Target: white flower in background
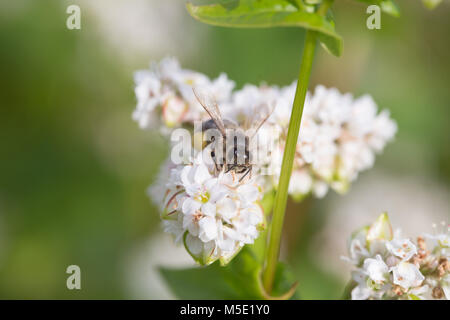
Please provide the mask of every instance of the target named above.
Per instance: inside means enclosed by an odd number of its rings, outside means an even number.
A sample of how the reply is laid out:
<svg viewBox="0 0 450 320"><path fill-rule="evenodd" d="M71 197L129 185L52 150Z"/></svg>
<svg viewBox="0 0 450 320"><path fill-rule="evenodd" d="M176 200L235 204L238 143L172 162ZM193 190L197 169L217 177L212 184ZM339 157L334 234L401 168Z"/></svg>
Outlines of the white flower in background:
<svg viewBox="0 0 450 320"><path fill-rule="evenodd" d="M252 243L258 236L260 231L264 226L264 214L258 202L262 199L261 189L254 179L247 179L240 181L234 172L224 173L223 171L217 174L206 165L203 161L200 151L190 165L173 166L169 179L166 168L166 182L161 189L161 179L149 191L150 195L155 202L163 203L163 212L162 217L165 231L173 234L178 241L182 240L187 250L195 260L201 264L210 264L218 259L225 265L244 245Z"/></svg>
<svg viewBox="0 0 450 320"><path fill-rule="evenodd" d="M153 114L155 108L161 104L161 82L154 73L146 71L139 71L135 73L135 81L136 85L135 89L135 93L137 100L137 105L135 110L132 115L133 120L137 121L141 128L146 128L154 125L155 117Z"/></svg>
<svg viewBox="0 0 450 320"><path fill-rule="evenodd" d="M377 115L377 106L371 97L366 95L354 100L351 94L342 94L335 88L328 89L322 86L317 86L313 94L308 93L306 97L294 163L293 178L290 183L289 192L295 199L301 199L311 193L318 197L323 197L330 187L339 192L346 192L351 182L357 178L359 172L374 166L375 154L381 152L388 141L394 137L396 130L396 123L389 118L389 114L385 109ZM227 104L227 114L236 120L242 123L243 119L253 119L256 110L260 112L274 109L268 120L267 126L276 126L279 134L273 137L282 148L276 152L283 152L287 130L296 88L296 81L289 86L280 89L276 87L246 85L242 90L235 92L231 103ZM279 170L274 170L275 177L270 180L275 187L279 177ZM281 168L281 158L280 156L276 165Z"/></svg>
<svg viewBox="0 0 450 320"><path fill-rule="evenodd" d="M206 118L206 113L193 94L192 88L196 86L200 87L214 97L218 103L225 102L230 99L231 92L234 87L234 82L229 80L224 73L214 80L210 80L206 75L193 71L181 68L178 61L174 58L165 58L159 63L151 63L150 70L143 70L135 72L135 91L137 102L136 108L132 116L134 120L138 122L140 127L144 129L153 128L159 129L163 132L169 132L171 128L177 127L184 123L188 123L192 124L194 121Z"/></svg>
<svg viewBox="0 0 450 320"><path fill-rule="evenodd" d="M394 237L387 215L383 213L375 223L358 231L351 239L349 248L350 258L345 258L355 267L351 277L354 282L354 287L351 293L352 299L438 299L449 298L450 262L450 256L438 242L428 247L423 237L418 237L415 245L410 239L399 238L400 231ZM437 234L433 238L445 239L449 232Z"/></svg>
<svg viewBox="0 0 450 320"><path fill-rule="evenodd" d="M366 240L367 228L357 231L351 238L349 244L349 252L350 256L351 257L344 259L349 261L353 264L358 265L362 262L362 260L368 257L369 256L369 252L366 247Z"/></svg>
<svg viewBox="0 0 450 320"><path fill-rule="evenodd" d="M354 100L351 94L342 94L335 88L328 89L322 86L317 86L313 94L308 94L305 101L304 112L297 147L297 155L295 159L294 170L307 170L311 178L314 182L307 193L312 191L316 196L324 196L327 191L328 186L339 192L345 192L351 182L357 178L359 172L367 169L373 166L375 159L375 153L381 152L387 142L394 137L396 130L396 124L389 117L389 113L385 110L377 115L377 106L371 97L366 95ZM315 188L318 183L321 193Z"/></svg>
<svg viewBox="0 0 450 320"><path fill-rule="evenodd" d="M257 115L268 113L274 108L279 96L279 92L278 88L264 85L258 87L258 86L247 84L240 90L234 92L229 103L224 106L223 115L226 117L236 121L244 125L247 121L250 125Z"/></svg>

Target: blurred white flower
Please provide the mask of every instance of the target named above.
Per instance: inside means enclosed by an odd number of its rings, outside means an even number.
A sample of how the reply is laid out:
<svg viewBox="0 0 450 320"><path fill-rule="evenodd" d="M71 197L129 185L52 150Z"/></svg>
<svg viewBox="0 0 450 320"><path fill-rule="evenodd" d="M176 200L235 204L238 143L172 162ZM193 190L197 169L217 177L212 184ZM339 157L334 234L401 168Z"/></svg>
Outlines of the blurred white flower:
<svg viewBox="0 0 450 320"><path fill-rule="evenodd" d="M179 127L184 123L193 124L194 121L199 121L207 117L206 112L197 100L193 92L193 87L200 87L214 97L218 103L224 102L230 99L231 92L234 87L234 82L228 79L225 73L220 74L218 78L211 80L204 74L186 69L181 68L178 61L174 58L165 58L159 63L151 63L150 70L143 70L135 72L135 91L137 102L136 108L132 115L133 119L138 122L140 127L144 129L158 129L164 133L169 133L171 128Z"/></svg>
<svg viewBox="0 0 450 320"><path fill-rule="evenodd" d="M278 88L264 85L258 87L258 86L247 84L240 90L234 92L229 103L224 106L224 116L243 124L247 122L251 123L257 115L270 112L275 106L276 103L279 96L279 92Z"/></svg>
<svg viewBox="0 0 450 320"><path fill-rule="evenodd" d="M135 90L135 94L137 99L137 103L136 110L132 113L133 120L137 121L141 128L145 128L149 127L153 125L154 118L152 115L152 113L157 106L161 104L161 83L154 73L146 71L135 72L135 81L136 85Z"/></svg>
<svg viewBox="0 0 450 320"><path fill-rule="evenodd" d="M358 231L351 239L349 250L350 258L345 259L353 265L352 278L353 282L352 299L441 299L448 296L450 266L449 255L447 251L442 251L440 245L428 247L423 237L417 237L417 246L409 239L393 238L392 232L385 232L392 229L386 214L382 214L373 224ZM362 247L355 251L355 244ZM396 232L396 237L401 233Z"/></svg>
<svg viewBox="0 0 450 320"><path fill-rule="evenodd" d="M386 211L394 213L389 217L393 225L401 225L404 234L396 239L412 237L423 232L428 247L438 248L438 237L445 239L446 230L436 230L431 233L433 223L448 219L448 212L450 212L450 203L448 199L448 187L427 179L422 176L401 176L383 172L375 169L358 181L356 186L343 198L336 195L330 195L325 202L321 202L321 209L329 213L322 228L311 243L310 251L314 253L314 258L316 263L323 266L324 270L340 278L346 278L350 271L350 265L343 263L335 253L343 254L350 245L350 240L346 243L346 239L342 239L342 234L350 234L368 221L376 220L376 212ZM357 248L365 250L364 242L366 237L361 235ZM384 260L391 267L388 260L401 260L391 254L393 258ZM367 253L358 255L358 260L368 257ZM349 254L350 260L353 256Z"/></svg>
<svg viewBox="0 0 450 320"><path fill-rule="evenodd" d="M397 127L394 122L387 117L386 121L391 129L388 134L381 136L374 130L380 126L375 126L375 122L381 117L386 118L385 112L377 116L377 107L372 98L367 95L354 100L350 94L340 94L335 88L327 89L319 85L310 100L311 109L308 113L322 129L322 144L326 145L325 152L316 147L311 163L313 168L325 181L330 181L331 187L339 191L345 191L349 183L357 178L358 172L370 168L374 162L374 152L383 148L373 149L369 141L375 135L385 143L393 138Z"/></svg>
<svg viewBox="0 0 450 320"><path fill-rule="evenodd" d="M339 192L346 192L351 182L357 178L359 172L367 169L373 166L375 159L375 153L381 152L387 142L394 137L396 130L396 123L389 118L389 113L385 110L377 115L377 106L371 97L366 95L354 100L351 94L342 94L335 88L328 89L319 85L312 94L307 93L298 141L293 175L297 170L303 173L297 177L304 181L295 180L290 182L296 184L290 188L290 193L299 199L311 192L318 197L323 197L327 191L329 187ZM295 90L295 86L283 88L284 96L292 99L289 104L284 102L286 98L280 98L284 103L277 103L276 106L292 105ZM309 184L309 188L304 187ZM304 173L308 173L309 177Z"/></svg>

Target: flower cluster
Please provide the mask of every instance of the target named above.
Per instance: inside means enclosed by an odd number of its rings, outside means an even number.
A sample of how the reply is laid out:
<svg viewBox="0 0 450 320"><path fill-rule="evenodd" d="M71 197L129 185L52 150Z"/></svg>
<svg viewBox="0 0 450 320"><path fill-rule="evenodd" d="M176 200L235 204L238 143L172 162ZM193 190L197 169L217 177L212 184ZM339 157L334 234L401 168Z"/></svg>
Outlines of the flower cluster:
<svg viewBox="0 0 450 320"><path fill-rule="evenodd" d="M329 186L339 192L344 192L348 189L349 183L357 178L359 172L372 167L375 160L375 153L382 151L388 141L393 138L397 129L395 123L390 118L387 109L377 115L377 106L371 97L367 95L354 99L350 93L342 94L335 88L328 89L322 86L318 86L313 94L307 94L297 148L297 156L295 160L294 174L298 178L293 180L295 184L290 186L293 193L299 195L305 194L308 190L312 190L316 196L320 197L324 196Z"/></svg>
<svg viewBox="0 0 450 320"><path fill-rule="evenodd" d="M418 237L415 243L410 239L402 238L399 231L393 233L387 214L383 214L371 225L363 228L354 233L349 242L349 257L344 257L354 265L352 276L354 287L351 294L352 299L362 300L371 299L410 299L414 300L431 299L450 299L450 239L449 228L443 232L432 235L428 234Z"/></svg>
<svg viewBox="0 0 450 320"><path fill-rule="evenodd" d="M228 101L235 84L227 78L226 74L221 74L218 78L211 80L205 75L197 72L181 68L178 61L173 58L165 58L159 63L152 63L149 70L140 70L135 73L135 93L137 100L137 106L132 116L134 120L138 122L139 126L144 129L155 128L159 129L164 133L170 132L167 130L178 126L184 123L190 123L206 118L206 113L195 97L192 90L192 86L201 86L211 94L216 99L218 103Z"/></svg>
<svg viewBox="0 0 450 320"><path fill-rule="evenodd" d="M265 226L263 211L258 201L262 198L261 190L256 181L251 180L240 181L233 171L227 173L221 172L216 176L213 166L206 165L207 161L202 160L208 154L200 151L190 164L173 166L169 163L165 164L161 172L157 183L149 189L150 195L156 204L162 204L162 216L165 231L173 234L177 242L183 242L187 250L194 259L201 264L209 264L219 259L222 264L226 264L246 244L253 243L259 233Z"/></svg>
<svg viewBox="0 0 450 320"><path fill-rule="evenodd" d="M397 129L395 122L390 119L389 113L386 109L377 114L377 105L368 94L354 100L351 94L342 94L335 88L328 89L320 85L315 88L314 94L307 93L298 141L293 173L288 192L295 198L300 199L311 193L322 198L330 187L339 192L346 192L351 181L357 178L359 172L374 166L375 154L383 150L387 142L393 138ZM245 85L243 89L233 93L230 103L224 104L225 115L229 118L241 123L253 117L255 113L262 113L273 110L267 122L263 127L259 135L271 136L278 148L272 151L271 166L275 169L273 177L268 177L272 185L276 188L289 121L296 88L296 81L289 86L281 88L266 86Z"/></svg>
<svg viewBox="0 0 450 320"><path fill-rule="evenodd" d="M137 105L132 117L143 128L152 128L168 134L175 128L183 127L193 131L195 122L207 121L209 117L192 90L199 87L217 102L224 119L245 129L251 129L253 124L264 123L252 137L256 137L255 149L250 154L265 155L252 164L252 172L243 182L232 170L227 173L205 164L200 156L208 152L194 148L193 161L186 165L168 166L161 173L161 179L152 189L152 199L161 206L166 230L174 234L179 241L183 240L187 249L196 260L202 263L208 263L220 258L226 260L234 255L243 244L252 242L258 235L257 231L263 220L263 214L257 202L263 195L277 188L286 138L297 82L285 87L245 85L242 89L233 91L234 83L224 74L213 80L198 72L182 69L176 59L166 58L158 64L152 64L150 70L139 71L135 74ZM376 153L382 151L385 145L396 133L396 124L390 119L388 111L377 112L377 106L369 95L355 99L349 94L342 94L337 90L318 86L313 93L307 93L290 186L287 192L297 200L311 194L322 198L330 188L343 193L361 171L369 168L373 165Z"/></svg>

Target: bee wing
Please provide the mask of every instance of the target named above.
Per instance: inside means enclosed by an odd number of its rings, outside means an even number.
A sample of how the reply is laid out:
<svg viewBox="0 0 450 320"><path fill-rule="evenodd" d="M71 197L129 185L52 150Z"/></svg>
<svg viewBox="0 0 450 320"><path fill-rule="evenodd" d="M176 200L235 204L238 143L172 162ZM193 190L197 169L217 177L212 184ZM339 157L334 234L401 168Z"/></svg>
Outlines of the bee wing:
<svg viewBox="0 0 450 320"><path fill-rule="evenodd" d="M271 109L266 109L266 110L265 114L252 124L252 129L251 127L252 133L250 137L251 138L252 138L257 134L259 130L267 120L272 114L274 110L275 106L274 105L269 108Z"/></svg>
<svg viewBox="0 0 450 320"><path fill-rule="evenodd" d="M224 137L226 135L225 130L225 126L219 109L216 100L209 94L198 88L193 87L194 94L198 101L206 111L214 122L221 133Z"/></svg>

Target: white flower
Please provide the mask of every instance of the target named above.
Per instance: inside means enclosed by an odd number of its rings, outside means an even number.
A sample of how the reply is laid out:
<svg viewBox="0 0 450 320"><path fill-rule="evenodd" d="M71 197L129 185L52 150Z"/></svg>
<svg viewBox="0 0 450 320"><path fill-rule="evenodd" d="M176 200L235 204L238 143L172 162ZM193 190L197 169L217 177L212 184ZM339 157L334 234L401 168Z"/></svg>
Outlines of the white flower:
<svg viewBox="0 0 450 320"><path fill-rule="evenodd" d="M182 98L172 95L171 95L165 99L162 106L162 117L166 126L170 128L174 127L180 124L182 120L185 116L188 110L188 105Z"/></svg>
<svg viewBox="0 0 450 320"><path fill-rule="evenodd" d="M393 283L399 285L407 290L412 287L419 287L425 278L414 264L402 261L398 265L392 268L393 276Z"/></svg>
<svg viewBox="0 0 450 320"><path fill-rule="evenodd" d="M415 245L408 239L394 239L386 243L386 246L389 251L394 255L400 258L405 261L407 261L411 259L416 253L417 255L417 249Z"/></svg>
<svg viewBox="0 0 450 320"><path fill-rule="evenodd" d="M289 193L295 196L296 195L302 195L306 194L311 190L313 182L313 180L309 173L305 170L297 170L292 173L290 182L288 190Z"/></svg>
<svg viewBox="0 0 450 320"><path fill-rule="evenodd" d="M369 226L360 229L352 235L349 247L349 258L342 257L353 264L352 278L356 283L352 293L352 299L409 299L413 300L432 299L441 299L449 296L450 270L445 250L438 245L427 248L424 240L421 236L417 240L417 246L412 240L401 238L400 229L396 230L394 239L392 229L387 214L383 213ZM443 238L441 235L436 238Z"/></svg>
<svg viewBox="0 0 450 320"><path fill-rule="evenodd" d="M335 88L328 89L322 86L317 86L313 94L307 94L297 146L297 155L294 166L294 173L298 170L307 171L313 181L321 182L320 187L325 184L340 193L347 191L350 183L357 178L359 172L372 167L375 161L375 153L381 152L387 142L392 139L396 131L396 124L390 119L388 111L383 111L377 116L377 106L371 97L366 95L354 100L351 94L342 94ZM300 189L292 187L290 193L296 195ZM318 195L323 196L327 189L323 187ZM316 183L312 183L310 189L302 191L307 194Z"/></svg>
<svg viewBox="0 0 450 320"><path fill-rule="evenodd" d="M354 300L366 300L370 297L372 293L372 289L368 288L366 285L362 285L360 284L353 289L351 293L351 299Z"/></svg>
<svg viewBox="0 0 450 320"><path fill-rule="evenodd" d="M180 221L174 220L162 220L164 233L165 232L175 235L175 243L179 243L183 240L182 239L184 233L184 229L182 228L182 224ZM178 217L182 218L181 216Z"/></svg>
<svg viewBox="0 0 450 320"><path fill-rule="evenodd" d="M137 121L141 128L148 128L154 124L156 116L154 113L155 108L161 103L161 83L155 73L150 71L138 71L135 75L135 81L136 85L135 89L135 93L137 100L137 105L135 110L132 115L133 120Z"/></svg>
<svg viewBox="0 0 450 320"><path fill-rule="evenodd" d="M393 139L397 130L397 124L390 119L390 114L388 110L383 110L374 120L373 129L368 139L369 144L371 148L377 152L380 152L385 146L387 141Z"/></svg>
<svg viewBox="0 0 450 320"><path fill-rule="evenodd" d="M269 119L270 122L278 124L281 128L287 128L289 123L293 105L297 83L295 80L291 85L281 88L278 92L278 96L275 102L275 106L272 114ZM272 89L276 91L276 88Z"/></svg>
<svg viewBox="0 0 450 320"><path fill-rule="evenodd" d="M428 285L424 285L410 290L409 290L408 294L408 298L412 300L416 300L418 299L423 300L427 300L432 298L430 287Z"/></svg>
<svg viewBox="0 0 450 320"><path fill-rule="evenodd" d="M138 104L132 116L142 128L159 128L162 133L169 133L171 129L186 124L191 125L196 121L207 120L209 116L194 95L192 88L197 87L206 92L216 100L224 118L235 122L245 129L251 128L263 115L272 112L256 137L263 142L257 144L258 153L268 154L265 160L259 160L254 172L273 174L273 177L266 177L264 184L270 188L276 188L278 181L281 164L278 154L282 154L293 104L297 82L282 88L265 85L256 86L248 84L233 93L234 83L223 73L216 79L211 80L205 75L195 71L181 68L179 62L173 58L165 58L159 64L154 62L149 70L136 72L136 93ZM341 94L337 89L317 86L314 93L307 93L294 163L292 183L289 187L289 192L296 200L310 194L323 198L330 187L341 194L347 190L351 182L357 178L359 172L372 167L375 161L375 153L381 152L387 142L392 139L396 131L396 124L391 120L387 111L381 111L377 116L377 106L369 94L356 99L350 94ZM268 153L263 144L270 139L276 146Z"/></svg>
<svg viewBox="0 0 450 320"><path fill-rule="evenodd" d="M253 85L246 84L241 90L235 92L232 96L231 103L225 107L224 116L243 124L246 121L255 119L255 116L259 114L264 114L274 108L278 98L279 92L277 88L262 85L260 87Z"/></svg>
<svg viewBox="0 0 450 320"><path fill-rule="evenodd" d="M374 286L368 286L367 275L364 271L360 270L352 272L352 279L358 284L351 290L351 300L366 300L371 298L380 299L384 293L384 290L378 289L374 291Z"/></svg>
<svg viewBox="0 0 450 320"><path fill-rule="evenodd" d="M313 194L318 198L323 198L326 194L328 190L328 186L325 182L318 180L314 182L313 187Z"/></svg>
<svg viewBox="0 0 450 320"><path fill-rule="evenodd" d="M168 168L162 171L168 181L165 185L166 191L159 186L150 188L154 201L162 201L164 225L164 230L175 235L177 242L182 239L187 250L195 260L202 264L209 264L218 259L223 263L227 263L239 250L243 245L252 243L258 236L261 229L264 225L264 218L263 211L257 202L262 198L260 189L254 179L242 181L232 172L215 174L214 170L211 171L203 161L203 152L198 152L191 164L174 166L167 175Z"/></svg>
<svg viewBox="0 0 450 320"><path fill-rule="evenodd" d="M177 127L184 123L192 123L206 118L207 114L194 95L192 87L200 87L209 93L220 103L229 101L234 84L224 73L220 74L218 78L211 80L205 75L201 73L181 68L179 62L174 58L165 58L159 63L152 63L149 70L136 71L135 75L137 106L132 116L134 120L138 122L140 127L144 129L156 128L165 133L169 133L171 128Z"/></svg>
<svg viewBox="0 0 450 320"><path fill-rule="evenodd" d="M380 255L376 255L375 259L369 258L368 258L364 260L363 268L365 272L369 277L372 280L377 283L381 283L385 281L386 279L386 275L389 271L388 267L381 257Z"/></svg>
<svg viewBox="0 0 450 320"><path fill-rule="evenodd" d="M428 239L429 239L433 246L438 247L445 248L449 248L450 246L450 237L449 233L446 234L442 233L440 234L433 235L427 234L424 236Z"/></svg>
<svg viewBox="0 0 450 320"><path fill-rule="evenodd" d="M186 194L182 206L182 211L184 215L183 224L183 228L187 229L193 236L199 236L202 241L207 242L217 237L217 226L215 222L216 208L216 202L224 198L228 191L219 183L218 179L211 176L207 168L203 163L198 165L189 165L184 167L181 173L181 178Z"/></svg>
<svg viewBox="0 0 450 320"><path fill-rule="evenodd" d="M155 128L164 133L170 133L173 128L181 127L192 129L194 122L211 118L194 95L193 87L199 88L216 100L224 119L229 120L245 130L251 128L268 114L267 120L251 141L256 146L251 155L264 153L252 167L252 175L241 182L234 172L216 172L214 164L200 159L198 155L210 154L209 147L193 151L198 153L191 164L168 167L149 192L154 202L160 205L165 229L183 241L187 249L199 263L207 264L219 259L231 259L244 244L254 242L264 221L264 215L258 203L265 192L276 189L280 173L288 126L297 83L282 88L265 85L245 85L242 89L232 92L235 84L223 72L215 80L195 71L182 68L175 58L166 58L158 63L152 63L150 69L135 73L137 105L132 117L143 128ZM356 99L350 94L342 94L337 89L318 86L313 93L307 93L288 193L298 200L310 194L323 198L330 188L344 193L360 171L370 168L374 164L375 156L395 134L396 128L387 111L378 112L376 104L370 96L366 95ZM354 239L350 244L351 261L361 263L366 259L368 272L372 281L380 281L381 264L372 259L377 253L387 262L385 241L390 239L371 239L371 230L363 239Z"/></svg>
<svg viewBox="0 0 450 320"><path fill-rule="evenodd" d="M362 229L357 231L356 232L352 237L349 243L349 245L348 249L350 254L350 261L355 264L359 264L359 262L363 259L367 258L369 256L369 252L366 247L366 238L367 232L366 227Z"/></svg>

